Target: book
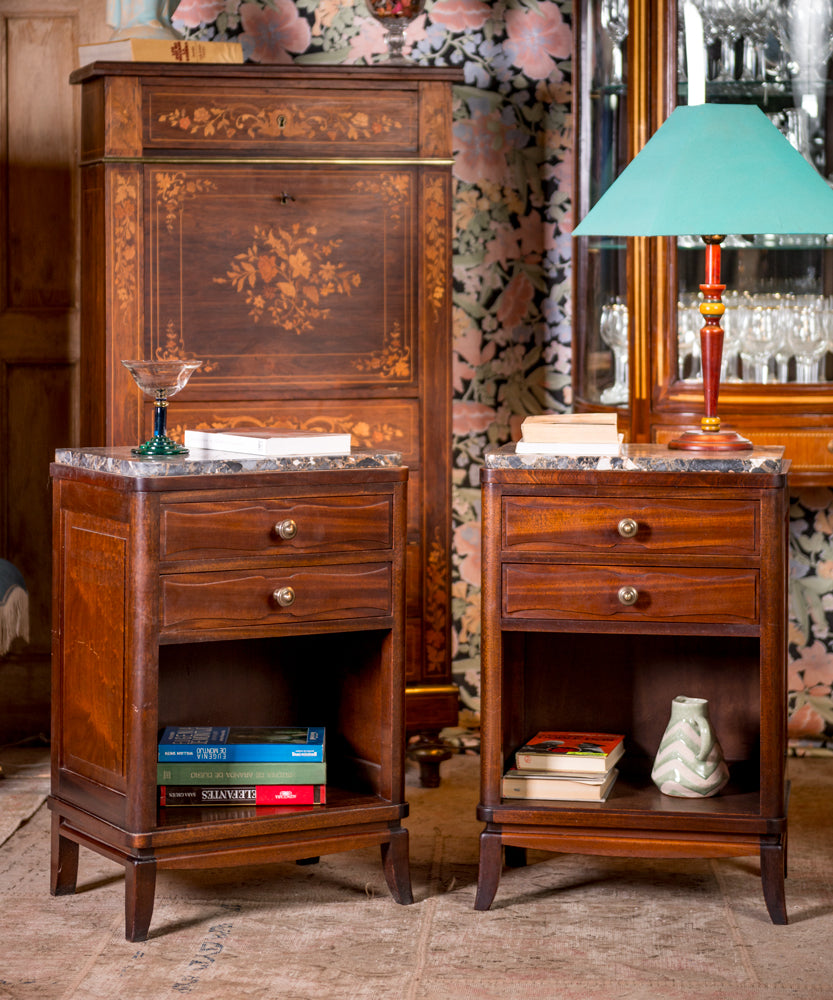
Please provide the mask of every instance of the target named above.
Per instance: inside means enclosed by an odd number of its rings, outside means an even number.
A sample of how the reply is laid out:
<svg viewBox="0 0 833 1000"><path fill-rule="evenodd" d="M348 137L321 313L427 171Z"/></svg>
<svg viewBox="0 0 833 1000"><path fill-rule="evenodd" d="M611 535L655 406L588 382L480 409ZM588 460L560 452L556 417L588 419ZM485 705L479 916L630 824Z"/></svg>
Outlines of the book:
<svg viewBox="0 0 833 1000"><path fill-rule="evenodd" d="M613 768L604 774L589 776L580 776L550 772L538 772L510 769L503 775L501 793L504 798L519 798L576 801L605 801L618 775L617 769Z"/></svg>
<svg viewBox="0 0 833 1000"><path fill-rule="evenodd" d="M243 430L210 431L184 430L184 444L187 448L255 455L263 457L313 456L342 456L351 454L351 433L303 432L288 430L284 431L271 428L251 428Z"/></svg>
<svg viewBox="0 0 833 1000"><path fill-rule="evenodd" d="M326 782L326 762L293 761L289 762L203 762L157 763L157 785L205 785L220 786L239 785L322 784Z"/></svg>
<svg viewBox="0 0 833 1000"><path fill-rule="evenodd" d="M616 444L585 442L536 442L518 441L515 446L516 454L525 455L553 455L599 457L613 457L621 455L624 435L620 433Z"/></svg>
<svg viewBox="0 0 833 1000"><path fill-rule="evenodd" d="M86 44L78 47L79 65L85 65L98 61L170 62L175 63L217 63L240 64L244 62L242 44L235 42L211 42L170 38L126 38L107 42Z"/></svg>
<svg viewBox="0 0 833 1000"><path fill-rule="evenodd" d="M163 731L158 748L158 762L195 761L199 762L230 761L249 762L324 761L324 728L284 727L229 727L169 726Z"/></svg>
<svg viewBox="0 0 833 1000"><path fill-rule="evenodd" d="M550 442L568 443L575 442L592 442L598 444L606 443L612 445L618 444L617 413L588 413L586 414L548 414L525 417L521 426L522 441L543 443Z"/></svg>
<svg viewBox="0 0 833 1000"><path fill-rule="evenodd" d="M326 786L322 784L300 785L236 785L230 786L204 785L163 785L158 785L159 805L164 806L195 805L238 805L243 804L266 805L318 805L326 803Z"/></svg>
<svg viewBox="0 0 833 1000"><path fill-rule="evenodd" d="M540 731L515 752L515 765L520 770L547 771L575 774L603 774L609 771L624 753L624 736L617 734L576 731Z"/></svg>

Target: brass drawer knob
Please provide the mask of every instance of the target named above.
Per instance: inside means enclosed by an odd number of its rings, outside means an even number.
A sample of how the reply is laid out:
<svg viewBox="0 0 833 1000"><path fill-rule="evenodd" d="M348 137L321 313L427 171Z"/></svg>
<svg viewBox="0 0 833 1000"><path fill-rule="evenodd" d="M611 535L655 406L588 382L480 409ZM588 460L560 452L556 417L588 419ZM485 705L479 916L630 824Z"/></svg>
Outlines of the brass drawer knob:
<svg viewBox="0 0 833 1000"><path fill-rule="evenodd" d="M297 533L297 525L295 521L290 518L276 524L273 529L274 533L280 538L286 540L294 538Z"/></svg>
<svg viewBox="0 0 833 1000"><path fill-rule="evenodd" d="M617 526L618 533L624 538L633 538L638 532L638 522L631 517L621 518Z"/></svg>
<svg viewBox="0 0 833 1000"><path fill-rule="evenodd" d="M275 603L281 607L289 607L295 602L295 593L292 587L287 586L279 588L274 591L272 596Z"/></svg>
<svg viewBox="0 0 833 1000"><path fill-rule="evenodd" d="M636 588L630 585L626 585L619 588L617 596L620 603L625 606L631 606L635 604L639 596Z"/></svg>

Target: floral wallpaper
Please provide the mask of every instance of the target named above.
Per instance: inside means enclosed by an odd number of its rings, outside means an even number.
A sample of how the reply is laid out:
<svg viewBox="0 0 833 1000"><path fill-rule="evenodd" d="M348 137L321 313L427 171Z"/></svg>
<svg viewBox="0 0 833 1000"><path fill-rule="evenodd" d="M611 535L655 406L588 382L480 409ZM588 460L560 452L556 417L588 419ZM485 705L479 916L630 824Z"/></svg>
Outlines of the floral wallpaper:
<svg viewBox="0 0 833 1000"><path fill-rule="evenodd" d="M572 172L571 95L572 0L426 0L423 12L407 27L406 50L418 64L461 67L465 81L455 88L455 168L453 423L453 659L464 718L476 719L479 708L480 527L479 471L485 446L516 439L525 414L570 408L570 249ZM833 744L833 491L816 489L791 498L790 734L799 753L826 752ZM385 30L358 0L181 0L174 14L174 25L188 37L240 41L247 59L258 63L371 63L385 52Z"/></svg>

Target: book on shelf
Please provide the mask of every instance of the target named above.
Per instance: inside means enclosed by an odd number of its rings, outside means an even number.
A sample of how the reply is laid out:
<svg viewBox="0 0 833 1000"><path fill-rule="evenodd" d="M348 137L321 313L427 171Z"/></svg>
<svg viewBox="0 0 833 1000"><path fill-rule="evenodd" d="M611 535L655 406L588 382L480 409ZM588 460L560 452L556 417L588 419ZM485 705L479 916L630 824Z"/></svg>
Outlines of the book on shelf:
<svg viewBox="0 0 833 1000"><path fill-rule="evenodd" d="M158 789L160 806L169 806L238 805L242 804L267 805L320 805L326 803L326 786L322 784L284 785L173 785L159 784Z"/></svg>
<svg viewBox="0 0 833 1000"><path fill-rule="evenodd" d="M83 66L96 61L123 61L146 62L243 64L244 60L241 43L235 42L209 42L198 40L169 38L127 38L98 43L85 44L78 47L79 64Z"/></svg>
<svg viewBox="0 0 833 1000"><path fill-rule="evenodd" d="M521 434L523 442L540 443L591 443L615 445L619 441L617 413L602 412L581 414L549 414L530 416L524 419L521 426Z"/></svg>
<svg viewBox="0 0 833 1000"><path fill-rule="evenodd" d="M624 737L618 734L577 731L540 731L515 752L515 765L520 770L543 771L584 775L607 773L624 754Z"/></svg>
<svg viewBox="0 0 833 1000"><path fill-rule="evenodd" d="M218 431L194 430L185 429L184 434L184 444L187 448L226 452L264 457L345 456L351 453L351 433L307 432L269 428L250 428Z"/></svg>
<svg viewBox="0 0 833 1000"><path fill-rule="evenodd" d="M202 762L225 761L250 762L324 761L325 732L323 728L287 727L169 726L164 729L158 745L158 762L193 761Z"/></svg>
<svg viewBox="0 0 833 1000"><path fill-rule="evenodd" d="M326 763L306 761L276 762L175 762L157 763L157 785L207 785L211 786L321 784L326 783Z"/></svg>
<svg viewBox="0 0 833 1000"><path fill-rule="evenodd" d="M618 775L617 769L613 768L603 774L582 776L549 771L529 771L512 768L503 775L501 792L504 798L519 798L573 801L605 801Z"/></svg>

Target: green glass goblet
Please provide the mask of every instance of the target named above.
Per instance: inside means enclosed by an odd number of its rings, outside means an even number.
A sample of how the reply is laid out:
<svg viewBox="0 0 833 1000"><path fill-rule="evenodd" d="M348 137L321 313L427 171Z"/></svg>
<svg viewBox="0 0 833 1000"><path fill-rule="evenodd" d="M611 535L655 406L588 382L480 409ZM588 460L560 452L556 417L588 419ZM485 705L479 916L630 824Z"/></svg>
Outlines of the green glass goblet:
<svg viewBox="0 0 833 1000"><path fill-rule="evenodd" d="M184 388L193 372L203 364L202 360L171 360L157 361L123 360L122 364L128 369L139 388L147 395L154 397L154 421L152 438L131 450L136 455L155 456L183 455L188 454L188 449L167 436L167 417L168 399Z"/></svg>

